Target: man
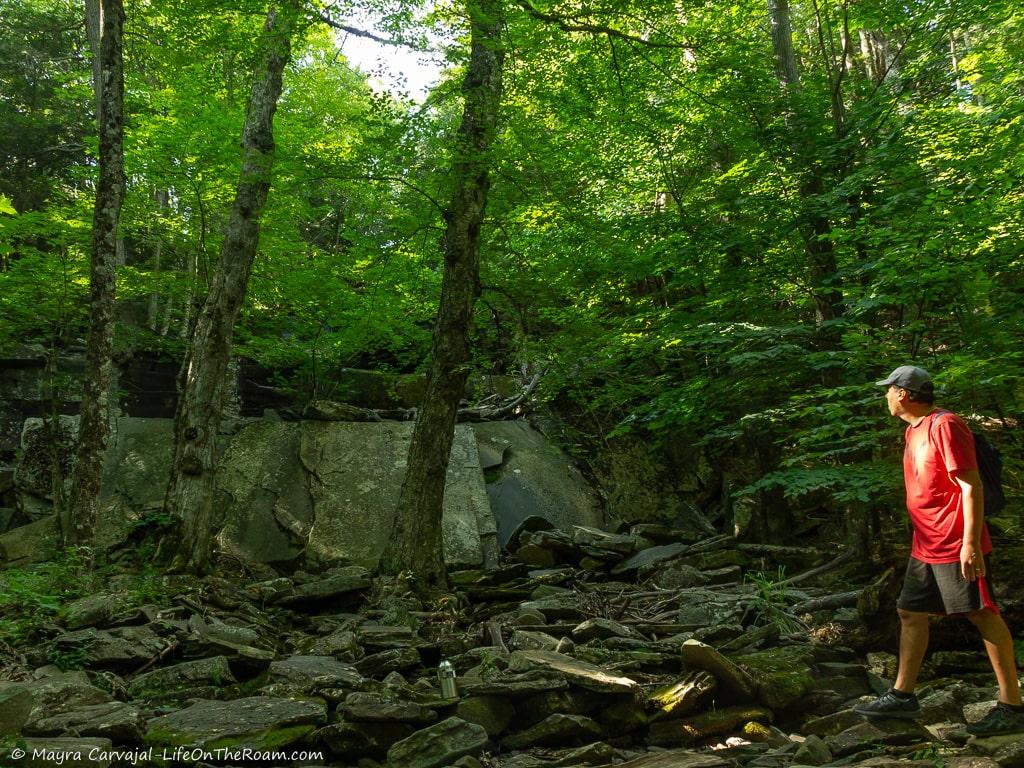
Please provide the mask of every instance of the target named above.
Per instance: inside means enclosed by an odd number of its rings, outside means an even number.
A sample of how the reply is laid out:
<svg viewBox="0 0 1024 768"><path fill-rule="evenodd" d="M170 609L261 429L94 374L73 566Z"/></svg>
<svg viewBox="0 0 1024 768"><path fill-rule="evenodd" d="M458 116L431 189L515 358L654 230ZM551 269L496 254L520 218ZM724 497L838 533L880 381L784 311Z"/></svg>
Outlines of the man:
<svg viewBox="0 0 1024 768"><path fill-rule="evenodd" d="M921 711L914 691L928 643L930 614L964 616L979 629L999 685L999 702L980 722L967 726L968 733L982 735L1024 731L1024 715L1011 635L999 612L988 586L985 558L992 548L984 518L984 500L972 433L958 416L934 407L934 385L927 371L914 366L901 366L876 385L885 387L889 413L907 422L904 467L907 507L913 526L912 552L897 607L901 625L898 675L891 689L873 701L853 707L855 712L870 717L914 717Z"/></svg>

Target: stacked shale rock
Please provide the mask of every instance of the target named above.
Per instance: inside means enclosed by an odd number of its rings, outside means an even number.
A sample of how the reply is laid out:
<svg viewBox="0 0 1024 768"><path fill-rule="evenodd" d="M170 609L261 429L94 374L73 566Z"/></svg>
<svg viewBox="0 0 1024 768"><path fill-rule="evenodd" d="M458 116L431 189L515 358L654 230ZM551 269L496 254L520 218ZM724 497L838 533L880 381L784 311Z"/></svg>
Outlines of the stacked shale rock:
<svg viewBox="0 0 1024 768"><path fill-rule="evenodd" d="M7 653L0 691L0 733L22 739L28 748L74 752L96 747L166 753L188 748L200 750L190 764L254 765L234 758L243 749L298 755L293 762L279 757L262 764L412 768L624 765L630 768L785 768L796 765L869 765L1024 766L1024 737L967 741L965 722L981 717L995 695L978 654L932 655L921 694L925 712L920 722L867 721L849 711L853 703L886 688L894 672L892 655L873 651L865 621L878 606L880 582L839 590L810 586L813 574L846 567L841 559L807 549L742 545L726 535L687 541L682 533L647 525L621 535L580 527L565 533L528 519L510 541L515 556L498 570L453 572L451 593L425 605L402 583L375 583L367 571L353 566L285 576L250 565L249 578L165 579L171 597L160 604L141 604L125 589L70 602L31 642ZM444 698L435 672L445 658L457 674L458 696ZM778 566L802 573L786 581ZM17 765L43 765L24 757Z"/></svg>

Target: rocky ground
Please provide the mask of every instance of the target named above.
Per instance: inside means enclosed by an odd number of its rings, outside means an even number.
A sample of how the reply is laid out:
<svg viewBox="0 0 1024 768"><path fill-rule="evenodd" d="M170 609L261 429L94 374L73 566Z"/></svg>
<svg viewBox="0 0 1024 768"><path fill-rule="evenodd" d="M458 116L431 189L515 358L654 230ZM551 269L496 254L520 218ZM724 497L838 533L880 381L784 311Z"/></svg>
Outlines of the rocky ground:
<svg viewBox="0 0 1024 768"><path fill-rule="evenodd" d="M455 572L452 592L424 605L403 582L380 585L358 566L284 576L264 567L236 563L234 576L167 578L162 599L142 605L116 577L106 591L64 605L54 621L43 622L30 645L5 647L0 680L0 729L7 754L2 765L307 765L405 768L586 766L619 765L631 768L780 768L827 765L1024 767L1024 735L969 739L964 727L986 713L997 696L985 658L975 650L932 652L919 693L925 711L919 721L868 721L849 710L856 701L884 690L895 672L891 641L879 634L873 617L891 611L890 573L869 581L851 579L860 567L847 556L798 548L739 544L729 535L687 540L684 534L648 524L619 535L578 527L571 533L553 530L532 518L512 538L510 560L496 571ZM458 696L443 698L436 670L446 658L457 675ZM797 575L783 579L778 565Z"/></svg>

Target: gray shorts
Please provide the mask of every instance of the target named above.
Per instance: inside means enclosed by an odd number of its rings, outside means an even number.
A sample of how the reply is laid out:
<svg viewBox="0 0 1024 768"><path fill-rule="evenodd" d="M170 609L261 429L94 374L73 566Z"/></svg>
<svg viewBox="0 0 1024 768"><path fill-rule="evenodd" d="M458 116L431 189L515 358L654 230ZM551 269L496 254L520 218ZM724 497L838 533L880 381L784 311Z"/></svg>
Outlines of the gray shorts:
<svg viewBox="0 0 1024 768"><path fill-rule="evenodd" d="M992 598L988 572L983 580L968 581L962 576L960 563L930 564L911 557L908 563L902 590L897 603L898 608L909 611L949 615L971 613L987 607L999 612Z"/></svg>

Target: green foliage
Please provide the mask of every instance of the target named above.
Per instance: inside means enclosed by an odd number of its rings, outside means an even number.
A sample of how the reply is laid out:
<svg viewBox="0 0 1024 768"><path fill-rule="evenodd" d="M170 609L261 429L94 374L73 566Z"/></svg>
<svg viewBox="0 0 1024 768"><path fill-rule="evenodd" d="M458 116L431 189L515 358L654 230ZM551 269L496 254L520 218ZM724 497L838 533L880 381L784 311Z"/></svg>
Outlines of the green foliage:
<svg viewBox="0 0 1024 768"><path fill-rule="evenodd" d="M788 634L807 629L802 623L787 612L787 597L786 586L782 583L785 578L785 569L780 565L776 574L770 574L763 572L747 572L744 577L745 581L755 587L756 593L754 597L753 606L756 616L756 623L762 626L776 625L781 633Z"/></svg>
<svg viewBox="0 0 1024 768"><path fill-rule="evenodd" d="M762 445L760 474L738 492L841 513L849 506L899 507L898 425L893 424L869 383L901 363L915 362L935 372L943 403L999 437L1011 499L1022 495L1022 447L1010 429L1022 419L1024 172L1024 10L1011 2L790 4L800 88L780 88L763 0L724 5L601 0L572 12L577 23L608 27L605 33L568 32L510 5L505 33L508 54L501 121L482 239L481 294L474 320L474 365L486 372L544 371L537 397L569 422L568 440L581 457L630 432L670 453L682 442L717 460ZM465 57L465 24L456 6L441 6L426 17L452 45L449 71L423 105L371 90L366 77L348 66L327 26L311 24L297 40L275 124L275 174L244 310L235 333L235 351L276 370L277 383L300 400L338 395L335 372L346 366L421 371L428 356L443 267L440 244L461 99L458 74ZM142 1L128 7L126 160L129 184L122 225L127 262L119 271L118 348L177 356L215 265L239 168L238 142L263 7L249 1L227 8ZM62 0L0 1L0 159L0 236L0 351L28 340L59 348L84 334L94 147L90 64L76 6ZM411 5L381 9L389 34L420 40ZM854 42L844 57L840 29Z"/></svg>
<svg viewBox="0 0 1024 768"><path fill-rule="evenodd" d="M51 561L18 568L10 568L0 572L0 628L5 636L11 638L16 645L37 639L40 630L55 617L63 604L88 594L97 586L96 576L87 570L82 552L73 548L61 550Z"/></svg>

